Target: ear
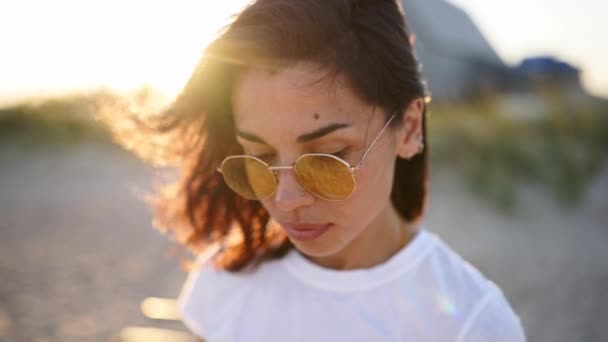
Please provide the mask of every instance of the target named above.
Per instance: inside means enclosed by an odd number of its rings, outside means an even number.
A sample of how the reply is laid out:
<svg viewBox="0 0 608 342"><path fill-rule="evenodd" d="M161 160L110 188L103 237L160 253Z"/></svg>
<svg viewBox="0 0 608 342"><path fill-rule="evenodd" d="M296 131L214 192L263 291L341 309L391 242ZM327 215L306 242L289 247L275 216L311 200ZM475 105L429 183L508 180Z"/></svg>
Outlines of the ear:
<svg viewBox="0 0 608 342"><path fill-rule="evenodd" d="M425 103L423 98L417 98L412 100L402 114L402 118L397 136L397 155L402 158L409 159L423 150L423 137L422 122Z"/></svg>

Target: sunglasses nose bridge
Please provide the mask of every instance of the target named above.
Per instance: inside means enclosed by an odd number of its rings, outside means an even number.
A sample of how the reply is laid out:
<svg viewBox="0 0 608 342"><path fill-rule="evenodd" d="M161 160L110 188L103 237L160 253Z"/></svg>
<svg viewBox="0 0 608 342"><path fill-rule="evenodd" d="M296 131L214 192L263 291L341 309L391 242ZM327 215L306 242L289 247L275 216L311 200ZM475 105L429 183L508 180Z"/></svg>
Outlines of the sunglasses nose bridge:
<svg viewBox="0 0 608 342"><path fill-rule="evenodd" d="M284 183L284 181L282 182L281 180L286 177L290 177L290 180L294 180L297 185L301 187L295 173L294 167L293 165L291 166L272 166L267 168L273 173L277 182L277 187L280 183Z"/></svg>
<svg viewBox="0 0 608 342"><path fill-rule="evenodd" d="M273 174L278 184L279 178L281 173L286 173L280 171L288 171L294 168L293 166L268 166L268 168Z"/></svg>
<svg viewBox="0 0 608 342"><path fill-rule="evenodd" d="M283 210L287 211L295 209L298 206L304 204L303 201L310 196L302 196L302 193L308 193L303 187L298 179L293 166L288 166L286 167L278 167L270 169L275 173L275 175L277 182L275 193L275 200L277 205Z"/></svg>

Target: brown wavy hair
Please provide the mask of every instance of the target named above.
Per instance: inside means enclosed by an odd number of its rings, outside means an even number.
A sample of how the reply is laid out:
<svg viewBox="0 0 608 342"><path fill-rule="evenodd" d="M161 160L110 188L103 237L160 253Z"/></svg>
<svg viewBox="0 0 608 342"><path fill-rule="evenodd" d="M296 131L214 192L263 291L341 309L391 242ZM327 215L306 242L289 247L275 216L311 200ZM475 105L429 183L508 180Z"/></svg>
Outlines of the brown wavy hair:
<svg viewBox="0 0 608 342"><path fill-rule="evenodd" d="M426 95L402 9L396 0L258 0L245 7L207 48L180 95L164 110L154 115L141 115L141 109L124 106L103 117L119 142L148 161L175 166L178 171L176 180L159 188L154 200L155 225L198 254L213 245L221 246L214 260L218 267L232 271L238 271L266 260L280 258L293 247L285 233L269 224L271 217L259 201L246 200L229 189L216 169L227 154L242 153L237 143L232 113L232 87L237 76L248 68L261 68L272 71L278 71L300 62L313 62L328 71L325 77L343 76L357 95L369 104L380 107L387 113L403 110L415 99ZM426 136L426 118L422 116L424 152L408 160L398 158L391 198L393 204L404 219L411 222L417 220L422 214L426 198L428 140Z"/></svg>

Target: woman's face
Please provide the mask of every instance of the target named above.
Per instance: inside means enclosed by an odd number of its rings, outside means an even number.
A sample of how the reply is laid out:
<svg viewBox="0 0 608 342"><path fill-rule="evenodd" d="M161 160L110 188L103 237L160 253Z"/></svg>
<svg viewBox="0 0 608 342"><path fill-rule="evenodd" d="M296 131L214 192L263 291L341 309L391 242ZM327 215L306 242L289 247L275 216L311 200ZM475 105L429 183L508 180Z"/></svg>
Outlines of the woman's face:
<svg viewBox="0 0 608 342"><path fill-rule="evenodd" d="M274 166L291 166L303 153L319 153L334 154L343 159L351 165L355 165L386 122L386 116L380 108L375 108L361 101L341 78L336 78L332 84L330 77L317 82L324 75L323 71L308 64L300 64L273 74L262 70L252 69L243 73L234 88L233 101L237 139L244 149L245 154L257 156ZM385 130L367 156L362 166L355 175L356 189L348 199L341 201L327 201L305 191L299 183L293 170L280 170L277 176L278 185L276 193L261 202L274 219L284 228L293 244L303 253L315 257L329 256L337 253L358 237L389 205L396 156L406 152L403 141L405 130L397 128ZM320 229L324 233L315 237L310 234L297 234L296 229ZM333 130L322 130L333 125Z"/></svg>

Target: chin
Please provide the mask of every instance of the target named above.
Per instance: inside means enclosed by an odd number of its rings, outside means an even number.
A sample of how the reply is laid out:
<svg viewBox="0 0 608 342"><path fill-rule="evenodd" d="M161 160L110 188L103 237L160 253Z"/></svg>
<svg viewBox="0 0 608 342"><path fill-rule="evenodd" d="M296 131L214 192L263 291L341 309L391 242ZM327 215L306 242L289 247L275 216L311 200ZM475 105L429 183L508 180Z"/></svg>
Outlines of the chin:
<svg viewBox="0 0 608 342"><path fill-rule="evenodd" d="M307 256L312 257L320 258L332 256L336 254L342 250L344 246L337 243L336 242L330 243L318 241L304 241L306 242L290 240L298 251Z"/></svg>

